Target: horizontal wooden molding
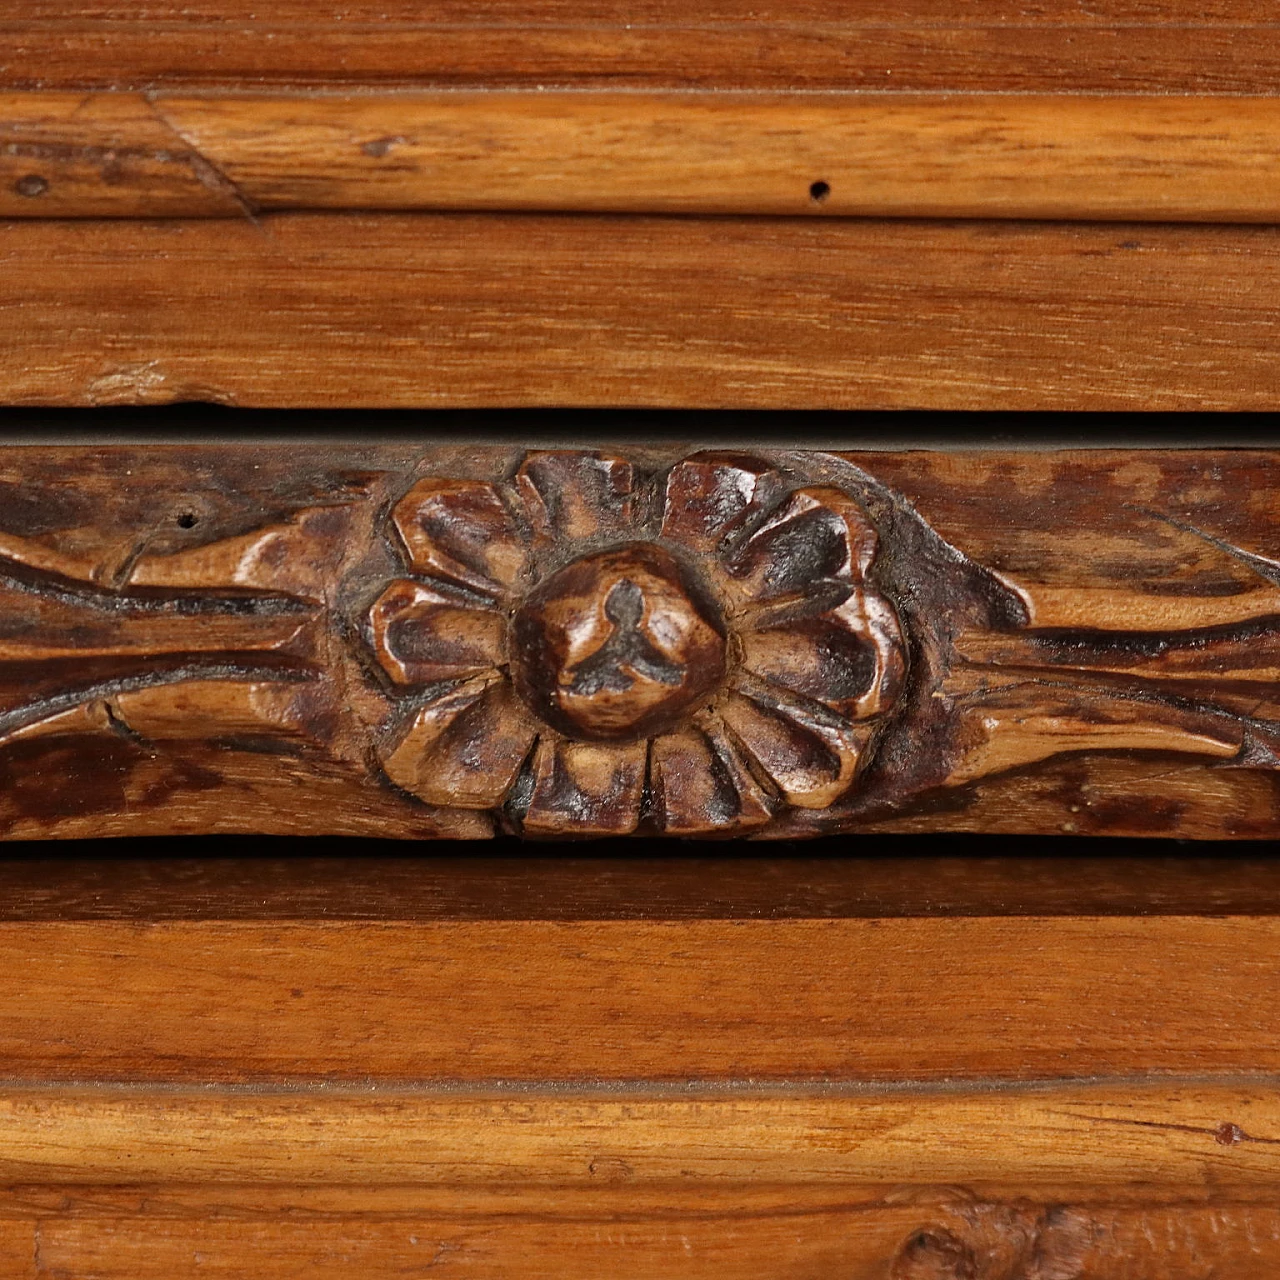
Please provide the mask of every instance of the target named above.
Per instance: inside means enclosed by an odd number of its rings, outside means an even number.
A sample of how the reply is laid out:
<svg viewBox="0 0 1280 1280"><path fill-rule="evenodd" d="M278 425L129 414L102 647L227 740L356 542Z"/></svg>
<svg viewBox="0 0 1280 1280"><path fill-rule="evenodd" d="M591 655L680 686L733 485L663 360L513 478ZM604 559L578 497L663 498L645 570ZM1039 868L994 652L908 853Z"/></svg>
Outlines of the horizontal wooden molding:
<svg viewBox="0 0 1280 1280"><path fill-rule="evenodd" d="M1280 920L1246 917L1117 918L364 922L318 920L0 923L0 1078L68 1082L98 1080L143 1083L454 1083L480 1090L495 1082L579 1081L973 1082L1280 1073L1280 1013L1270 995L1280 978ZM1266 1127L1227 1113L1215 1118L1260 1134Z"/></svg>
<svg viewBox="0 0 1280 1280"><path fill-rule="evenodd" d="M13 87L74 88L245 85L539 86L894 89L901 91L1272 93L1280 66L1280 39L1265 7L1242 0L1212 0L1192 5L1176 0L1106 0L1084 5L1063 0L1025 4L968 0L880 0L852 5L835 0L783 0L763 6L744 0L705 0L694 7L676 0L606 0L581 6L554 0L495 0L481 8L454 0L420 4L345 0L320 7L302 0L215 0L101 4L90 0L9 0L0 16L0 84Z"/></svg>
<svg viewBox="0 0 1280 1280"><path fill-rule="evenodd" d="M1280 1094L1272 1081L1198 1085L1165 1083L932 1092L915 1090L802 1092L733 1088L670 1093L641 1089L447 1091L314 1089L298 1091L0 1087L0 1175L6 1183L209 1183L499 1186L720 1185L739 1183L855 1185L1004 1183L1022 1186L1175 1185L1184 1189L1273 1186L1280 1172Z"/></svg>
<svg viewBox="0 0 1280 1280"><path fill-rule="evenodd" d="M1280 285L1280 236L1273 227L830 219L669 218L656 216L300 213L234 220L14 219L0 227L0 375L10 403L102 406L208 401L245 406L383 408L633 405L689 409L1274 410L1280 388L1274 305Z"/></svg>
<svg viewBox="0 0 1280 1280"><path fill-rule="evenodd" d="M1274 838L1280 762L1280 565L1266 556L1280 512L1280 455L1269 451L835 452L784 449L696 450L642 444L552 449L404 441L398 444L143 446L5 449L0 457L0 607L14 622L0 633L0 835L7 837L234 832L441 837L775 837L911 829Z"/></svg>
<svg viewBox="0 0 1280 1280"><path fill-rule="evenodd" d="M1162 1186L1045 1189L789 1184L649 1185L618 1181L574 1189L542 1184L477 1187L189 1184L20 1186L0 1189L0 1248L25 1280L91 1275L96 1280L170 1280L196 1272L247 1280L351 1280L351 1276L465 1275L468 1280L601 1280L757 1280L761 1276L853 1280L1048 1280L1167 1280L1189 1276L1270 1277L1280 1263L1280 1212L1266 1186L1213 1191Z"/></svg>
<svg viewBox="0 0 1280 1280"><path fill-rule="evenodd" d="M0 96L0 217L211 217L279 210L472 210L630 213L1225 222L1264 223L1280 220L1280 98L1238 97L727 92L458 90L423 92L225 94L12 92Z"/></svg>

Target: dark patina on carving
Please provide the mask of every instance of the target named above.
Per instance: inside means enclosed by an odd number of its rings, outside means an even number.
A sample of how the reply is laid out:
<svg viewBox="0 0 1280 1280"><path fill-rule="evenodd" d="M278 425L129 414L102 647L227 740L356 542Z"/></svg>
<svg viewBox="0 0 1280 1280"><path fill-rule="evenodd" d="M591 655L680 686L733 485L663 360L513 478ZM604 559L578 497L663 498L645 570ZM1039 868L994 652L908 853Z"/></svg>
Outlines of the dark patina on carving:
<svg viewBox="0 0 1280 1280"><path fill-rule="evenodd" d="M383 761L390 780L430 803L501 809L529 834L621 834L645 828L677 834L759 830L787 807L823 809L849 789L904 681L907 650L895 610L868 574L878 550L878 534L864 507L838 487L794 485L762 459L726 454L696 455L646 485L626 461L590 452L546 452L528 456L509 484L428 479L411 488L391 516L413 577L390 582L368 611L368 633L382 668L394 684L423 690Z"/></svg>
<svg viewBox="0 0 1280 1280"><path fill-rule="evenodd" d="M591 451L412 445L325 450L306 464L288 450L5 451L0 528L0 831L30 835L185 830L345 831L414 836L669 834L786 837L870 829L1045 830L1177 834L1194 818L1202 834L1272 834L1280 739L1276 646L1280 566L1250 548L1269 547L1277 464L1269 457L1214 463L1231 481L1219 493L1198 456L1147 464L1129 458L1013 459L774 450L693 454L636 445L626 458ZM1239 495L1257 490L1259 510L1240 515ZM77 785L50 789L45 778L75 776Z"/></svg>

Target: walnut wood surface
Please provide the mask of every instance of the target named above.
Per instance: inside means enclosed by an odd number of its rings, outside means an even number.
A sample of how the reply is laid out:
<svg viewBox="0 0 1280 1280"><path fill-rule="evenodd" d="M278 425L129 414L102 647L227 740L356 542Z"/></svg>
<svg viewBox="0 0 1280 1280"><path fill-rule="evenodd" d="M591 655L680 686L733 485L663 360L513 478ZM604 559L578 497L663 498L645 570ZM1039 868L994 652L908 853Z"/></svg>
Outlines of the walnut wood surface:
<svg viewBox="0 0 1280 1280"><path fill-rule="evenodd" d="M1272 94L1280 66L1280 45L1269 13L1241 0L1191 5L1184 0L1110 0L1085 6L1065 0L1030 5L969 0L886 0L849 6L830 0L804 0L766 5L704 0L696 6L660 0L569 5L560 0L506 0L477 8L459 3L308 3L304 0L279 0L268 7L248 0L206 0L199 4L99 4L11 0L0 19L0 81L18 87L88 87L245 84L542 85L860 88L918 90L1219 93Z"/></svg>
<svg viewBox="0 0 1280 1280"><path fill-rule="evenodd" d="M187 400L279 407L662 406L685 408L1273 409L1280 365L1272 331L1280 255L1275 229L1041 224L386 214L382 215L279 215L243 222L14 221L0 228L0 384L9 403L86 405L166 403Z"/></svg>
<svg viewBox="0 0 1280 1280"><path fill-rule="evenodd" d="M13 447L0 456L3 627L0 631L0 819L7 837L242 832L479 838L500 831L538 838L620 835L783 837L856 830L966 830L1239 837L1274 836L1280 713L1273 696L1280 567L1266 555L1280 518L1280 455L1263 451L834 454L783 450L685 452L674 445L606 451L403 444L373 446Z"/></svg>
<svg viewBox="0 0 1280 1280"><path fill-rule="evenodd" d="M434 93L344 94L0 93L0 216L243 216L246 211L302 209L462 209L1240 222L1272 222L1280 213L1280 190L1271 161L1280 143L1280 106L1274 98L1138 96L823 94L452 90Z"/></svg>

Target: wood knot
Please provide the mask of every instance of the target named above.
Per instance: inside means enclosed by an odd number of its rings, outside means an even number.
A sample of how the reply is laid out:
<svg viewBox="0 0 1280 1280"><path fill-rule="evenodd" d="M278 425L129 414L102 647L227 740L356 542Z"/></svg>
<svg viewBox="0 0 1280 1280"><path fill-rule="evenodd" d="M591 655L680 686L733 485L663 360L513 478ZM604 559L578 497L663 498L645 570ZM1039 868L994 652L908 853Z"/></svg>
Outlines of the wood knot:
<svg viewBox="0 0 1280 1280"><path fill-rule="evenodd" d="M49 191L50 185L47 179L37 174L28 174L15 181L13 189L17 195L27 198L37 198L44 195Z"/></svg>
<svg viewBox="0 0 1280 1280"><path fill-rule="evenodd" d="M1059 1207L1043 1207L1022 1203L990 1203L963 1198L939 1207L935 1220L914 1230L900 1248L891 1266L890 1280L1078 1280L1084 1273L1085 1255L1093 1237L1092 1224L1079 1213Z"/></svg>

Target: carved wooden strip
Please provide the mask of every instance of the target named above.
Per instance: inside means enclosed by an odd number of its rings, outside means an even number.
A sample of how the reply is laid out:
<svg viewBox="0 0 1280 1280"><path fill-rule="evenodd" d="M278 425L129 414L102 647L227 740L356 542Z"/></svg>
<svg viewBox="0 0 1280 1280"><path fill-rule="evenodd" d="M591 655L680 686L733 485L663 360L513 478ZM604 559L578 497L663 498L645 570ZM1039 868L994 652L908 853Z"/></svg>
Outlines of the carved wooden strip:
<svg viewBox="0 0 1280 1280"><path fill-rule="evenodd" d="M1280 1073L1280 1016L1269 994L1280 977L1280 922L1273 918L1167 917L612 921L165 921L141 927L135 920L0 924L0 1073L13 1080L168 1082L344 1080L356 1082L610 1080L926 1081Z"/></svg>
<svg viewBox="0 0 1280 1280"><path fill-rule="evenodd" d="M1280 104L1270 97L1087 96L719 93L507 92L234 95L10 93L0 98L0 213L9 216L242 216L246 210L350 209L511 210L1245 222L1272 222L1280 210L1280 190L1271 161L1280 142Z"/></svg>
<svg viewBox="0 0 1280 1280"><path fill-rule="evenodd" d="M0 461L0 770L0 828L9 838L179 831L561 836L674 835L785 837L855 829L969 829L1259 837L1275 835L1280 758L1278 563L1266 554L1280 531L1280 454L1263 451L837 454L802 450L549 449L386 446L260 447L9 448ZM44 779L70 774L80 785L53 789Z"/></svg>
<svg viewBox="0 0 1280 1280"><path fill-rule="evenodd" d="M1026 1187L1139 1183L1191 1191L1274 1186L1280 1167L1280 1103L1273 1083L1234 1086L1128 1085L957 1093L855 1091L820 1094L715 1091L676 1097L642 1089L561 1095L536 1089L476 1095L414 1091L198 1091L5 1087L0 1093L0 1174L7 1183L195 1184L225 1182L276 1184L592 1187L611 1169L635 1186L734 1183L845 1186L930 1182L943 1186L1000 1183Z"/></svg>
<svg viewBox="0 0 1280 1280"><path fill-rule="evenodd" d="M1280 361L1271 330L1280 259L1273 229L742 220L377 215L277 215L261 221L126 222L27 220L0 226L0 383L9 402L102 405L204 400L264 406L338 404L350 407L641 405L689 408L1204 409L1272 409L1280 381Z"/></svg>

